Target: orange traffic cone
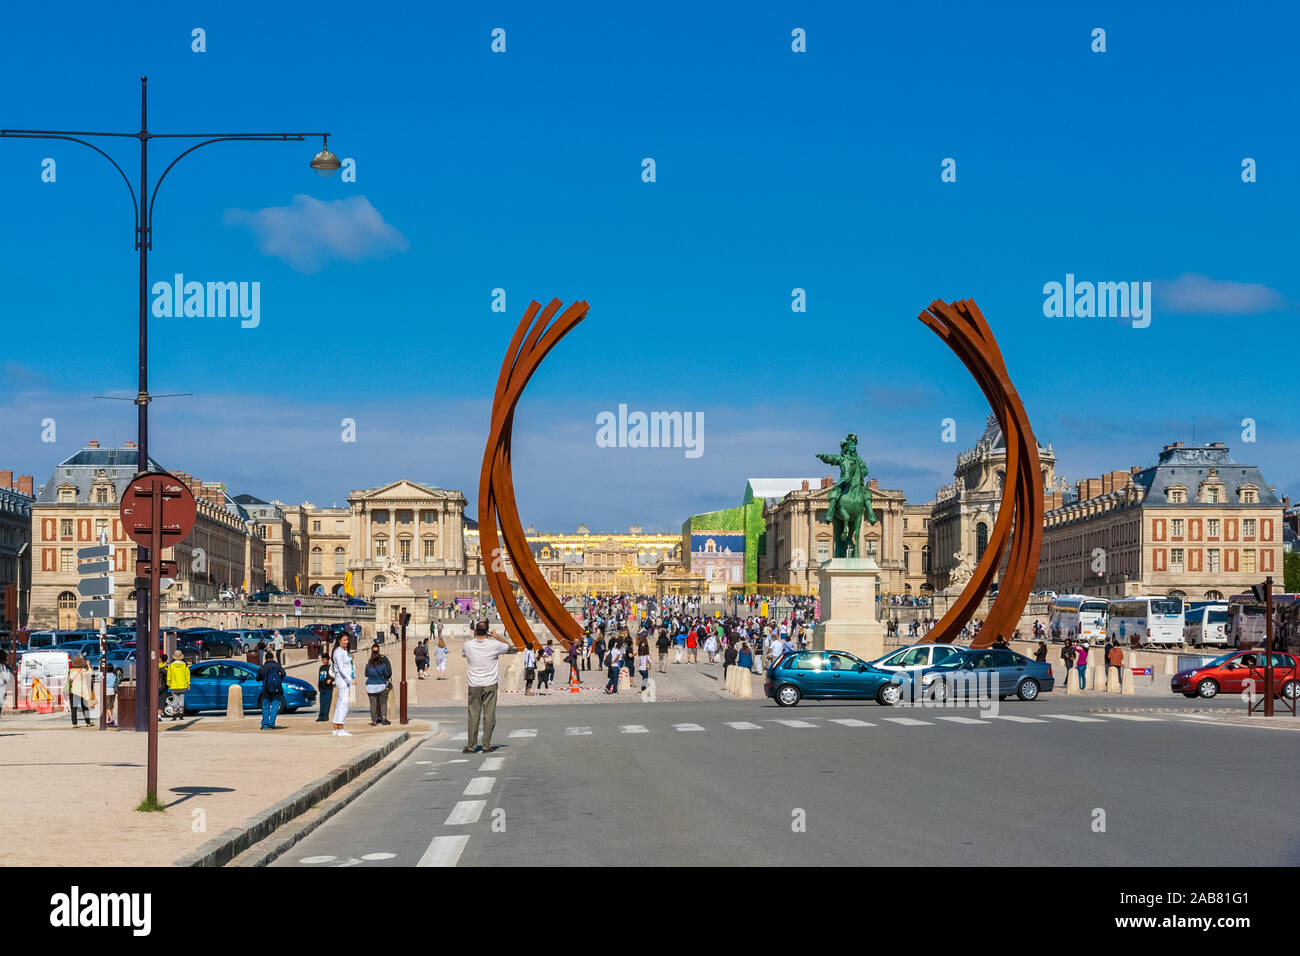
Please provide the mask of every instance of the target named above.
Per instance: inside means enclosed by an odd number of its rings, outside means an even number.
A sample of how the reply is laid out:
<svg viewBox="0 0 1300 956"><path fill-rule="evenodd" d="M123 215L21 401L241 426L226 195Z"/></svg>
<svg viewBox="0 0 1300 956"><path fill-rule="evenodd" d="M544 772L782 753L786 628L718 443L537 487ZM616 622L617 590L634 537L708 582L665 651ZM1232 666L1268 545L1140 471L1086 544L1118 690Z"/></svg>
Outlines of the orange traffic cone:
<svg viewBox="0 0 1300 956"><path fill-rule="evenodd" d="M576 673L571 672L570 679L570 685L569 692L572 694L581 693L580 681L578 681Z"/></svg>

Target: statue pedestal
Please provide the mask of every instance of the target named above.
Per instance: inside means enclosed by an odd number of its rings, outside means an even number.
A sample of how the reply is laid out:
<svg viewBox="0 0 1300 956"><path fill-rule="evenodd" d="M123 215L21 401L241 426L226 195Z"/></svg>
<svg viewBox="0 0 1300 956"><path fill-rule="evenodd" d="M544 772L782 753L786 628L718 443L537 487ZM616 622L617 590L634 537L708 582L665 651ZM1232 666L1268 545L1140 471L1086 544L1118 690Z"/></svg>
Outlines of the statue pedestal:
<svg viewBox="0 0 1300 956"><path fill-rule="evenodd" d="M811 647L817 650L840 650L848 652L866 661L871 661L884 655L884 626L876 617L876 600L880 567L872 556L855 558L836 558L822 564L820 568L819 594L822 619L813 629Z"/></svg>
<svg viewBox="0 0 1300 956"><path fill-rule="evenodd" d="M395 584L383 587L375 595L374 600L376 612L376 633L386 635L389 625L403 606L412 615L407 630L408 647L413 647L414 643L429 636L429 626L430 614L427 597L423 595L416 595L413 589L408 586ZM395 665L395 673L400 674L400 666Z"/></svg>

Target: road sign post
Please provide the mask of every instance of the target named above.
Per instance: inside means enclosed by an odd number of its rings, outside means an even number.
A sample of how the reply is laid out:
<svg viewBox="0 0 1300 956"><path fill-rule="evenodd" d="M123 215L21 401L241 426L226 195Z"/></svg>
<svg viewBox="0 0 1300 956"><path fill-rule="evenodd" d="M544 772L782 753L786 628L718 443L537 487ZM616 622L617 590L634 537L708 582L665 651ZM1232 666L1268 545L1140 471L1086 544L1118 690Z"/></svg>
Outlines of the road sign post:
<svg viewBox="0 0 1300 956"><path fill-rule="evenodd" d="M408 722L408 702L407 669L406 663L407 657L407 629L411 615L403 605L400 612L401 640L401 676L399 698L399 723L405 726Z"/></svg>
<svg viewBox="0 0 1300 956"><path fill-rule="evenodd" d="M162 550L176 545L188 535L196 520L196 503L188 487L176 477L164 472L139 473L131 482L121 501L120 512L124 531L143 550L147 548L147 558L137 561L137 586L148 573L148 654L141 654L137 647L137 687L146 686L148 755L146 804L157 805L159 668L161 581L165 569L175 573L175 563L162 561ZM147 685L142 683L138 674L141 664L147 669Z"/></svg>

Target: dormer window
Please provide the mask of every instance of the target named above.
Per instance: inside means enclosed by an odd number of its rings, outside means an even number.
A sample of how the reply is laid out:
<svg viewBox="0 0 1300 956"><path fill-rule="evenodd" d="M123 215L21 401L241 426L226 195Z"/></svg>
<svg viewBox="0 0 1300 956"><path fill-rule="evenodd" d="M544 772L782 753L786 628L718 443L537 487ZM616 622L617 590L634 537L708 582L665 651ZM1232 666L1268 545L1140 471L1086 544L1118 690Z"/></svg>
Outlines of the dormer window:
<svg viewBox="0 0 1300 956"><path fill-rule="evenodd" d="M1241 504L1259 504L1258 490L1257 486L1251 485L1244 485L1239 490L1239 500Z"/></svg>
<svg viewBox="0 0 1300 956"><path fill-rule="evenodd" d="M58 488L58 503L75 503L76 497L76 487L65 483Z"/></svg>
<svg viewBox="0 0 1300 956"><path fill-rule="evenodd" d="M1167 497L1170 504L1182 504L1186 503L1186 487L1180 484L1167 488Z"/></svg>
<svg viewBox="0 0 1300 956"><path fill-rule="evenodd" d="M1202 481L1198 490L1198 500L1203 503L1218 504L1227 502L1226 488L1215 468L1210 468L1206 478Z"/></svg>

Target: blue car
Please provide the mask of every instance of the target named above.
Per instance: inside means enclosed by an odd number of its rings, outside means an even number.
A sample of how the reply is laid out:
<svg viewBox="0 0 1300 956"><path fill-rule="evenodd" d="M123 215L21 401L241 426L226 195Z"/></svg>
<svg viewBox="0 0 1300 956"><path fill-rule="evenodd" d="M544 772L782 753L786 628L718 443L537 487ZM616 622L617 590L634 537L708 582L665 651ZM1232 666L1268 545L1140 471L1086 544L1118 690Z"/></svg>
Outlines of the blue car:
<svg viewBox="0 0 1300 956"><path fill-rule="evenodd" d="M963 651L920 673L920 686L914 691L933 700L945 700L949 697L992 697L995 692L1000 700L1013 694L1025 701L1034 700L1042 693L1054 690L1054 677L1049 663L1035 661L1008 649L986 648ZM909 685L904 691L911 695L913 688ZM914 672L911 679L918 679Z"/></svg>
<svg viewBox="0 0 1300 956"><path fill-rule="evenodd" d="M229 687L233 684L241 684L244 710L258 710L261 684L257 680L257 667L244 661L236 660L209 660L191 666L191 684L185 695L185 712L190 713L206 710L226 710ZM286 675L283 680L284 712L291 712L316 704L317 690L313 685L302 679Z"/></svg>
<svg viewBox="0 0 1300 956"><path fill-rule="evenodd" d="M766 672L764 693L782 707L797 705L801 699L843 699L874 700L881 705L892 706L903 697L898 673L879 669L846 652L833 650L821 651L808 650L785 654Z"/></svg>

